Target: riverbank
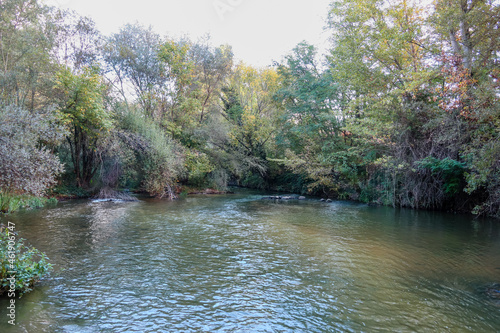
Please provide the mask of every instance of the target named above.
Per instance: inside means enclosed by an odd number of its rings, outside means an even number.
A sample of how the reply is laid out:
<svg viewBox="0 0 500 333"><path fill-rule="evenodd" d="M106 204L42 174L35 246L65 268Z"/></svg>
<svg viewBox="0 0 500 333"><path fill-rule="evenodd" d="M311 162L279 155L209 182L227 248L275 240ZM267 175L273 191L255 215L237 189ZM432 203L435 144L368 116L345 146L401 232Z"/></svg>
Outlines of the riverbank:
<svg viewBox="0 0 500 333"><path fill-rule="evenodd" d="M0 213L10 214L17 211L21 209L34 209L43 207L49 205L57 204L58 199L51 197L50 198L44 197L40 197L25 195L19 195L0 192Z"/></svg>

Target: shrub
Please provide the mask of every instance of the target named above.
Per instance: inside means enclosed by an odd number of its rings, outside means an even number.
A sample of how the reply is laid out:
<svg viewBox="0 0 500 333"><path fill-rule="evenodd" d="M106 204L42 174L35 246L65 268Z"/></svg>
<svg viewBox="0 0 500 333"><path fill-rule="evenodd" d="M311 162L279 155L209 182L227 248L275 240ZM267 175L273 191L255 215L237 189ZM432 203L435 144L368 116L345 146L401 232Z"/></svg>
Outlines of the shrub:
<svg viewBox="0 0 500 333"><path fill-rule="evenodd" d="M91 196L90 192L77 186L73 183L69 182L65 182L64 178L60 185L56 186L50 190L49 195L53 195L58 197L81 198L87 198Z"/></svg>
<svg viewBox="0 0 500 333"><path fill-rule="evenodd" d="M61 126L57 125L59 119L57 112L49 110L45 112L31 112L18 107L0 105L0 188L5 192L20 194L30 194L36 196L41 196L52 186L56 184L56 176L64 169L58 158L47 148L61 141L65 132Z"/></svg>
<svg viewBox="0 0 500 333"><path fill-rule="evenodd" d="M168 197L171 199L175 198L175 190L174 185L179 177L185 172L183 147L174 140L168 137L165 131L156 123L153 120L146 118L142 112L134 110L127 110L121 120L121 125L123 129L129 133L129 137L135 135L139 137L137 140L129 140L131 144L136 146L132 147L135 151L140 162L143 175L143 183L144 190L150 194L161 198Z"/></svg>
<svg viewBox="0 0 500 333"><path fill-rule="evenodd" d="M21 207L22 203L21 197L5 193L0 192L0 212L7 213L11 213L17 210Z"/></svg>
<svg viewBox="0 0 500 333"><path fill-rule="evenodd" d="M428 157L416 162L417 167L430 170L433 175L440 176L444 182L443 187L445 193L449 195L455 195L463 188L464 184L464 174L466 170L466 163L447 158L440 160L432 156L428 156Z"/></svg>
<svg viewBox="0 0 500 333"><path fill-rule="evenodd" d="M200 188L214 187L213 181L208 176L214 171L215 167L211 162L207 154L198 151L192 150L186 150L186 156L185 161L187 169L188 175L188 184L195 187Z"/></svg>
<svg viewBox="0 0 500 333"><path fill-rule="evenodd" d="M5 213L12 213L22 208L34 209L43 207L48 204L57 204L57 198L52 198L48 199L48 198L32 196L28 195L17 195L6 193L0 191L0 212Z"/></svg>
<svg viewBox="0 0 500 333"><path fill-rule="evenodd" d="M15 271L15 292L20 296L32 290L35 283L52 269L52 265L48 261L48 257L42 252L32 247L25 245L24 239L18 237L17 233L13 232L13 228L0 225L0 295L9 292L11 284L11 271Z"/></svg>

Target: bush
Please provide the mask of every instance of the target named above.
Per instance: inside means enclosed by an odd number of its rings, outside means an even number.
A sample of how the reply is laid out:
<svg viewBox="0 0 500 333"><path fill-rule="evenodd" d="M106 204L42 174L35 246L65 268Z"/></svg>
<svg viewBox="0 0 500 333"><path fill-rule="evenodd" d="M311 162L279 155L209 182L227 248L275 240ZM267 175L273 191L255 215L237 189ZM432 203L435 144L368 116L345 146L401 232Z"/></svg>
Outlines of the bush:
<svg viewBox="0 0 500 333"><path fill-rule="evenodd" d="M48 261L48 257L42 252L34 248L24 244L24 239L18 237L17 233L13 232L12 227L6 227L0 224L0 295L9 292L11 285L11 275L10 271L14 271L15 281L15 292L20 296L32 290L35 283L37 282L52 269L52 265Z"/></svg>
<svg viewBox="0 0 500 333"><path fill-rule="evenodd" d="M241 185L245 187L259 189L264 190L267 186L267 185L265 181L261 175L257 173L254 173L249 171L245 174L244 174L241 180Z"/></svg>
<svg viewBox="0 0 500 333"><path fill-rule="evenodd" d="M214 186L213 182L208 176L214 171L215 167L211 162L207 154L193 150L186 150L186 156L185 161L187 169L188 177L188 184L197 188L206 188Z"/></svg>
<svg viewBox="0 0 500 333"><path fill-rule="evenodd" d="M18 210L23 208L34 209L43 207L48 204L57 204L57 198L50 198L39 197L27 195L16 195L0 191L0 212L5 213L12 213Z"/></svg>
<svg viewBox="0 0 500 333"><path fill-rule="evenodd" d="M138 135L140 138L136 147L132 147L136 153L142 169L144 190L150 194L161 198L168 197L171 199L175 198L175 190L174 186L179 178L185 171L183 149L176 141L168 137L164 130L155 122L147 118L140 111L132 110L127 110L121 120L121 125L123 129L129 132L129 137L133 134Z"/></svg>
<svg viewBox="0 0 500 333"><path fill-rule="evenodd" d="M40 112L32 112L17 107L0 105L0 188L6 192L20 194L28 194L36 196L42 196L52 186L56 184L56 176L64 169L58 158L47 148L61 141L65 133L62 127L57 124L59 117L55 111L48 110L44 113Z"/></svg>
<svg viewBox="0 0 500 333"><path fill-rule="evenodd" d="M49 195L53 195L57 197L76 198L87 198L91 196L91 193L87 190L81 188L75 185L74 183L67 181L64 179L61 184L53 188L49 193Z"/></svg>
<svg viewBox="0 0 500 333"><path fill-rule="evenodd" d="M20 196L11 195L9 194L0 192L0 212L5 213L11 213L17 210L21 207L22 203L22 200Z"/></svg>
<svg viewBox="0 0 500 333"><path fill-rule="evenodd" d="M417 167L430 170L433 175L440 176L444 182L443 186L444 192L448 195L454 195L460 192L464 185L464 174L466 170L466 163L447 158L440 160L432 156L428 156L428 157L416 162Z"/></svg>

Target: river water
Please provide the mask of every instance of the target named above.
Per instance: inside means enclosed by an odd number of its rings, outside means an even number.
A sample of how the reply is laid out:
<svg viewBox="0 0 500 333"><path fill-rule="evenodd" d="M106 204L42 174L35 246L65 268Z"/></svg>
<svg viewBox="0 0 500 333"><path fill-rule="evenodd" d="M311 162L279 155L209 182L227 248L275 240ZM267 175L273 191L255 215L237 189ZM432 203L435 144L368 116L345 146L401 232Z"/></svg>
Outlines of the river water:
<svg viewBox="0 0 500 333"><path fill-rule="evenodd" d="M478 220L465 216L377 207L343 202L324 203L317 200L278 202L262 199L262 194L238 189L236 194L220 196L195 196L173 202L149 199L134 203L120 203L77 201L62 203L52 208L16 213L1 220L14 222L20 235L48 255L55 268L51 276L40 283L35 290L16 301L16 327L7 323L7 298L0 299L0 332L320 332L500 332L500 301L487 295L486 290L500 282L500 230L497 221Z"/></svg>

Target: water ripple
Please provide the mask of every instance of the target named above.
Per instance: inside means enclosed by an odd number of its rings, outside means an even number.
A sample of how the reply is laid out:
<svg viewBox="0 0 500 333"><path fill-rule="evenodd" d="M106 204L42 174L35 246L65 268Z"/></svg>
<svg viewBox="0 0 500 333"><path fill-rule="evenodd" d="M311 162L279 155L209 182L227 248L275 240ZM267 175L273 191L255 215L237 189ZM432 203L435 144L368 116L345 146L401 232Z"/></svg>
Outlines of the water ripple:
<svg viewBox="0 0 500 333"><path fill-rule="evenodd" d="M282 204L261 200L259 196L243 194L223 197L195 197L173 203L156 200L146 200L136 203L70 203L58 208L20 215L16 222L25 237L50 256L60 274L21 300L18 331L43 332L338 332L414 331L495 332L500 326L499 307L485 296L482 286L497 282L500 263L500 238L498 230L490 225L472 227L469 222L451 224L443 216L336 202L327 204L313 201ZM13 330L0 324L0 331Z"/></svg>

